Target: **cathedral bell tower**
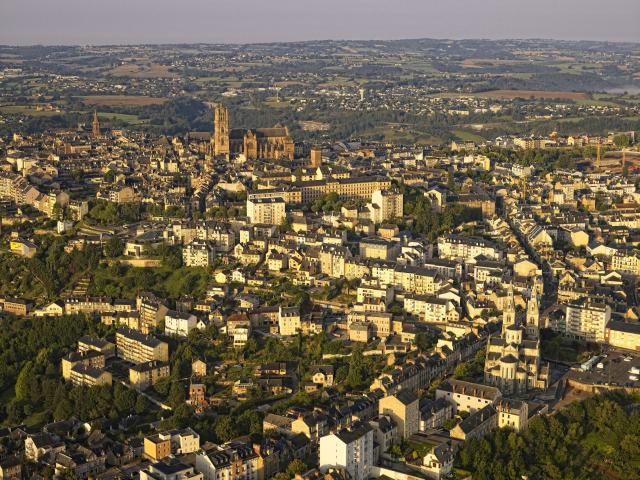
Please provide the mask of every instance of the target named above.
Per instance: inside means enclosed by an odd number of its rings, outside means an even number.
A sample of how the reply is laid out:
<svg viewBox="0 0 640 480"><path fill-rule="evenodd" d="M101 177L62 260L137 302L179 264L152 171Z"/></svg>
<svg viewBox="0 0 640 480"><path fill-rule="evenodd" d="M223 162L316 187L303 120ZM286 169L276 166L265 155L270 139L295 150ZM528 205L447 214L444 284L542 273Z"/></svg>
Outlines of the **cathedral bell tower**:
<svg viewBox="0 0 640 480"><path fill-rule="evenodd" d="M214 156L224 156L229 159L230 151L229 124L229 118L228 109L222 105L217 105L214 111L214 133L212 138L213 142L213 147Z"/></svg>

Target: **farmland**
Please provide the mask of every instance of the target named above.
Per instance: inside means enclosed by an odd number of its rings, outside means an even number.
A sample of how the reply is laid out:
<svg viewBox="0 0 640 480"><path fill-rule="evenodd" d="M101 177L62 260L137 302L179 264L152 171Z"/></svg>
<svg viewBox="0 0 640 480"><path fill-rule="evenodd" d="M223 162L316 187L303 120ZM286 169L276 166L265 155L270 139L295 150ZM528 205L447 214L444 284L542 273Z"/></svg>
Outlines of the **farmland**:
<svg viewBox="0 0 640 480"><path fill-rule="evenodd" d="M82 102L87 105L112 107L127 106L135 106L158 105L165 103L168 99L154 97L142 96L110 95L95 95L91 96L86 96L82 97Z"/></svg>

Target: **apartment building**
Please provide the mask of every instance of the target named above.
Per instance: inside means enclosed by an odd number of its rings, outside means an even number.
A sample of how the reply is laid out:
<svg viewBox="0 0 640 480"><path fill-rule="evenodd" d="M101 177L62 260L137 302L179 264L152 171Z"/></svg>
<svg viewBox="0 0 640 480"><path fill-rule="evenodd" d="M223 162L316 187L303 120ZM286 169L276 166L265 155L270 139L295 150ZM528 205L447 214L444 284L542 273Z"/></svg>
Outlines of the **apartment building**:
<svg viewBox="0 0 640 480"><path fill-rule="evenodd" d="M373 192L371 199L371 203L366 206L369 209L371 221L377 224L393 218L398 218L403 216L403 194L396 190L377 190Z"/></svg>
<svg viewBox="0 0 640 480"><path fill-rule="evenodd" d="M9 297L0 297L0 304L2 311L8 313L18 316L24 316L28 315L32 307L32 305L29 301L21 299Z"/></svg>
<svg viewBox="0 0 640 480"><path fill-rule="evenodd" d="M387 261L394 261L398 256L400 252L400 248L398 243L391 241L378 238L364 238L359 243L359 253L362 258Z"/></svg>
<svg viewBox="0 0 640 480"><path fill-rule="evenodd" d="M205 480L263 480L264 476L264 471L261 458L254 450L251 445L241 442L234 441L222 445L218 445L200 452L196 454L195 461L196 469L203 474Z"/></svg>
<svg viewBox="0 0 640 480"><path fill-rule="evenodd" d="M391 334L393 314L386 312L359 312L353 311L348 314L347 321L349 329L355 324L366 325L370 328L372 335L380 338L384 338Z"/></svg>
<svg viewBox="0 0 640 480"><path fill-rule="evenodd" d="M213 264L215 260L215 248L211 242L200 240L195 240L184 246L182 250L183 262L185 266L192 267L207 267Z"/></svg>
<svg viewBox="0 0 640 480"><path fill-rule="evenodd" d="M203 474L195 471L194 467L186 464L173 462L169 463L161 462L157 462L140 471L139 476L140 480L203 480Z"/></svg>
<svg viewBox="0 0 640 480"><path fill-rule="evenodd" d="M73 297L65 300L65 314L86 314L90 315L113 311L113 306L109 298L103 297Z"/></svg>
<svg viewBox="0 0 640 480"><path fill-rule="evenodd" d="M157 327L159 323L165 316L169 309L159 301L153 293L140 293L136 300L136 308L140 315L140 331L144 334L149 334Z"/></svg>
<svg viewBox="0 0 640 480"><path fill-rule="evenodd" d="M170 373L169 363L157 361L151 361L142 363L132 366L129 370L129 381L130 385L139 390L143 390L155 384L162 379L169 377Z"/></svg>
<svg viewBox="0 0 640 480"><path fill-rule="evenodd" d="M183 455L197 452L200 448L200 438L198 434L189 427L182 429L175 429L145 437L144 442L144 456L154 461L158 461L171 455Z"/></svg>
<svg viewBox="0 0 640 480"><path fill-rule="evenodd" d="M143 363L157 360L163 362L169 362L169 357L168 344L159 340L151 335L145 335L135 330L132 330L125 327L120 327L116 333L116 351L118 357L133 363Z"/></svg>
<svg viewBox="0 0 640 480"><path fill-rule="evenodd" d="M610 321L606 329L606 340L608 344L614 347L631 350L640 351L640 325L636 322Z"/></svg>
<svg viewBox="0 0 640 480"><path fill-rule="evenodd" d="M468 237L452 235L446 235L438 238L438 253L441 258L462 261L470 261L482 255L488 259L496 261L502 259L502 252L497 249L497 246L483 239L479 238Z"/></svg>
<svg viewBox="0 0 640 480"><path fill-rule="evenodd" d="M400 390L398 393L384 397L379 400L379 414L383 415L387 415L392 418L398 427L399 434L406 440L419 431L420 427L420 417L419 400L416 393L408 390Z"/></svg>
<svg viewBox="0 0 640 480"><path fill-rule="evenodd" d="M449 300L436 297L432 295L423 295L407 294L404 298L404 310L408 312L420 316L426 323L446 323L450 321L455 321L460 317L453 302Z"/></svg>
<svg viewBox="0 0 640 480"><path fill-rule="evenodd" d="M93 367L89 365L77 364L70 369L69 379L74 386L99 386L103 385L110 386L112 385L112 374L103 369Z"/></svg>
<svg viewBox="0 0 640 480"><path fill-rule="evenodd" d="M62 375L65 380L71 380L71 373L73 368L78 366L91 367L95 369L105 369L105 356L100 352L93 350L88 351L72 352L62 358L61 362L62 370Z"/></svg>
<svg viewBox="0 0 640 480"><path fill-rule="evenodd" d="M364 177L342 178L323 180L317 180L313 181L296 183L294 187L300 189L301 193L301 199L303 203L309 203L324 195L332 193L336 193L340 199L345 200L358 198L367 200L372 198L373 193L378 190L388 190L391 186L391 180L383 177L376 177L366 176Z"/></svg>
<svg viewBox="0 0 640 480"><path fill-rule="evenodd" d="M278 313L278 326L280 335L285 336L291 336L296 335L300 332L302 327L301 322L301 316L299 307L284 307L280 306Z"/></svg>
<svg viewBox="0 0 640 480"><path fill-rule="evenodd" d="M286 202L281 198L276 197L274 198L260 198L248 199L246 203L247 215L252 224L264 224L281 225L286 217Z"/></svg>
<svg viewBox="0 0 640 480"><path fill-rule="evenodd" d="M640 253L634 252L631 254L626 254L622 252L618 252L611 257L611 270L618 271L618 272L635 276L640 276Z"/></svg>
<svg viewBox="0 0 640 480"><path fill-rule="evenodd" d="M84 352L95 351L101 353L106 360L115 356L115 345L107 340L88 336L82 336L78 341L78 352Z"/></svg>
<svg viewBox="0 0 640 480"><path fill-rule="evenodd" d="M178 312L170 309L165 316L165 335L175 335L184 337L188 336L191 331L197 327L197 317L192 314L184 312Z"/></svg>
<svg viewBox="0 0 640 480"><path fill-rule="evenodd" d="M366 480L371 474L371 470L374 465L374 434L373 429L370 425L362 423L356 423L352 427L343 429L320 438L319 464L321 472L327 472L330 467L340 467L346 469L351 480Z"/></svg>
<svg viewBox="0 0 640 480"><path fill-rule="evenodd" d="M504 398L499 400L496 405L497 417L497 426L500 428L510 428L518 432L522 431L527 426L529 414L528 403L525 401Z"/></svg>
<svg viewBox="0 0 640 480"><path fill-rule="evenodd" d="M448 401L454 406L454 415L459 411L463 411L471 413L478 411L488 405L493 405L503 396L498 388L490 386L454 379L448 379L441 384L436 391L435 400L442 398Z"/></svg>
<svg viewBox="0 0 640 480"><path fill-rule="evenodd" d="M588 298L583 298L568 304L566 308L565 324L566 334L572 336L589 341L600 342L605 342L605 336L606 328L611 318L612 309L609 305L592 300Z"/></svg>

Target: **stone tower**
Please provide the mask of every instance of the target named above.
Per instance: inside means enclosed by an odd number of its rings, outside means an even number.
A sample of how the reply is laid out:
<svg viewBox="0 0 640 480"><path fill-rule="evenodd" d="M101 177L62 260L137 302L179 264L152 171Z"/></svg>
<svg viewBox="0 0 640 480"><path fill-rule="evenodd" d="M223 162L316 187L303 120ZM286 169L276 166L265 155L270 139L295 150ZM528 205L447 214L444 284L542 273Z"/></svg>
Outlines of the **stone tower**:
<svg viewBox="0 0 640 480"><path fill-rule="evenodd" d="M504 306L503 312L502 331L502 335L504 336L508 327L516 324L516 309L514 297L513 287L511 285L508 290L508 296Z"/></svg>
<svg viewBox="0 0 640 480"><path fill-rule="evenodd" d="M93 137L99 137L101 134L99 120L98 116L97 111L94 111L94 114L92 124L92 133Z"/></svg>
<svg viewBox="0 0 640 480"><path fill-rule="evenodd" d="M321 166L322 162L322 148L318 146L313 146L312 148L311 146L310 157L310 166L314 168L317 168Z"/></svg>
<svg viewBox="0 0 640 480"><path fill-rule="evenodd" d="M539 334L540 324L540 316L538 295L533 291L531 297L527 304L526 321L526 332L528 337L533 339L538 338Z"/></svg>
<svg viewBox="0 0 640 480"><path fill-rule="evenodd" d="M214 111L214 134L213 136L214 156L222 156L229 157L230 152L229 137L229 120L228 109L222 105L217 105Z"/></svg>

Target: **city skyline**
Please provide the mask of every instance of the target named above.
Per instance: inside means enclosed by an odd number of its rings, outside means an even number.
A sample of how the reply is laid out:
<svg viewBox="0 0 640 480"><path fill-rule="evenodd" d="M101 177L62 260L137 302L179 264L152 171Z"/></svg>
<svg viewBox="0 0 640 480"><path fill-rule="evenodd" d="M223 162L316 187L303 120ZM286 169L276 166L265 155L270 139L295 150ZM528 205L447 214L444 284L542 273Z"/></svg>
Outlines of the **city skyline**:
<svg viewBox="0 0 640 480"><path fill-rule="evenodd" d="M279 1L268 4L247 0L226 4L209 3L203 0L188 0L177 5L169 0L141 0L133 4L118 0L105 4L72 0L54 4L40 0L5 0L0 8L1 15L5 20L0 37L0 44L15 45L50 44L62 45L95 44L256 43L286 42L316 40L390 40L414 38L485 39L539 38L565 40L590 40L624 42L640 42L640 28L635 20L640 14L640 4L631 0L612 0L607 12L616 12L616 29L608 28L597 1L568 0L559 5L550 0L535 2L492 0L477 2L462 0L442 4L432 1L407 0L401 5L383 0L351 0L347 2L328 0L321 5L308 2Z"/></svg>

